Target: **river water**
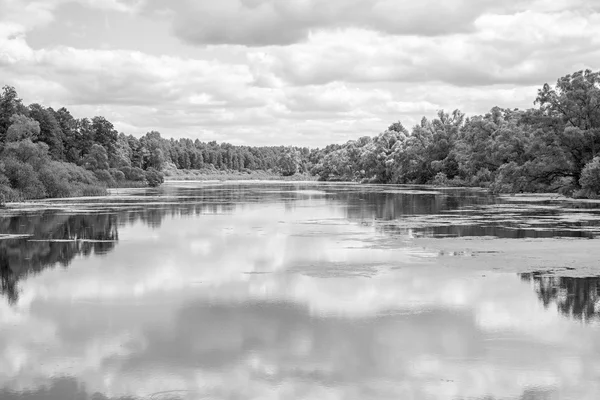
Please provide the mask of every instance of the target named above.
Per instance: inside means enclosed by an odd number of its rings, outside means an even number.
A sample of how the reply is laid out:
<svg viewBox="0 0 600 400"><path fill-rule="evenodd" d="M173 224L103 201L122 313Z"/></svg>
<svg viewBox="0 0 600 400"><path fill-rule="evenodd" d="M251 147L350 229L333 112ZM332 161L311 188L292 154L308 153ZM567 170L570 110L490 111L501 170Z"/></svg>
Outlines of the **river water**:
<svg viewBox="0 0 600 400"><path fill-rule="evenodd" d="M308 183L222 183L174 182L152 190L119 190L107 197L18 204L0 212L0 400L227 399L600 399L600 279L594 276L574 277L540 270L517 273L499 268L449 266L431 246L420 246L418 240L474 239L586 241L598 247L600 210L591 205L533 203L494 198L482 191L415 187Z"/></svg>

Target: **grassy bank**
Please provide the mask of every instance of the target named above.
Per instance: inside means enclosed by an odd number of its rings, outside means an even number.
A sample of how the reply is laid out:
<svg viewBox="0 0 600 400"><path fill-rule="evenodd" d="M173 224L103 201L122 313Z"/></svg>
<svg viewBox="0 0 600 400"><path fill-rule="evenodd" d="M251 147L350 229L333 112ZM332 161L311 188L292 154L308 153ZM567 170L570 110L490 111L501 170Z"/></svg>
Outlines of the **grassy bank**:
<svg viewBox="0 0 600 400"><path fill-rule="evenodd" d="M198 170L171 170L165 171L165 180L217 180L221 181L240 180L274 180L297 181L316 181L317 177L306 174L296 174L289 176L284 176L278 173L270 171L246 171L226 170L204 169Z"/></svg>

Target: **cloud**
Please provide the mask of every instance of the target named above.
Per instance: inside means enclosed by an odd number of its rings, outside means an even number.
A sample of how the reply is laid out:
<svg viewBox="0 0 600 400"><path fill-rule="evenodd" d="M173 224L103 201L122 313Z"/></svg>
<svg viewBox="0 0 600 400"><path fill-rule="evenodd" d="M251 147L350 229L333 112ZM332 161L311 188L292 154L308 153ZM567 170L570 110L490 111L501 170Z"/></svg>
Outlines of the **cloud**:
<svg viewBox="0 0 600 400"><path fill-rule="evenodd" d="M32 1L0 0L0 71L4 84L14 85L26 103L37 102L55 107L67 106L76 117L106 116L123 132L138 135L157 129L166 136L225 141L241 144L322 146L380 132L393 121L401 120L407 127L415 124L424 116L432 117L439 109L452 110L458 108L468 113L484 113L494 106L531 108L538 87L576 70L591 67L591 60L600 58L600 10L589 1L536 2L516 0L500 5L493 1L471 2L452 0L435 7L425 0L417 7L407 7L408 2L352 0L346 2L227 0L222 2L78 0L79 4L129 17L111 20L111 24L128 24L125 29L136 31L135 17L171 18L176 31L192 37L187 41L200 44L195 35L220 37L219 44L165 56L133 50L101 50L102 46L83 48L65 46L58 40L55 44L36 49L27 41L30 32L64 22L54 18L65 17L69 3L64 0ZM118 42L108 47L118 49ZM428 9L429 18L422 17Z"/></svg>
<svg viewBox="0 0 600 400"><path fill-rule="evenodd" d="M475 28L475 21L481 15L488 12L506 13L518 10L530 5L532 1L514 0L500 3L492 0L447 0L442 2L434 0L423 0L418 2L390 0L292 0L285 1L271 0L222 0L218 2L184 0L175 2L163 0L147 0L141 9L147 14L158 13L165 16L165 9L171 17L174 31L181 39L193 44L241 44L250 46L287 45L302 41L313 31L341 28L362 28L394 35L440 36L450 34L472 32ZM567 4L558 4L554 9L568 8Z"/></svg>
<svg viewBox="0 0 600 400"><path fill-rule="evenodd" d="M415 84L426 82L440 82L459 87L511 84L518 86L537 84L541 85L546 78L554 80L578 67L591 66L590 61L600 57L600 12L585 16L580 12L565 11L551 14L543 14L531 11L508 15L487 14L480 17L474 23L478 30L467 34L455 34L442 37L406 36L393 36L370 30L352 29L316 32L308 36L306 41L288 46L262 49L250 54L250 58L266 76L267 70L274 76L296 85L323 84L334 81L357 82L409 82Z"/></svg>

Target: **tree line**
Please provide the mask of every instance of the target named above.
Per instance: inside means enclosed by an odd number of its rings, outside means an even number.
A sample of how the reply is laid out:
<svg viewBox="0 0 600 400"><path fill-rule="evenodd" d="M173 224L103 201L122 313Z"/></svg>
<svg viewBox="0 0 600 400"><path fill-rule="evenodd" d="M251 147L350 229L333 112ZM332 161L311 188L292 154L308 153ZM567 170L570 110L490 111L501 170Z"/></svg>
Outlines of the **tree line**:
<svg viewBox="0 0 600 400"><path fill-rule="evenodd" d="M156 131L149 132L140 138L117 131L110 121L101 116L75 119L65 107L56 110L36 103L25 106L13 86L5 86L0 94L0 202L50 197L63 197L105 194L107 187L158 186L164 181L163 170L174 169L196 169L229 170L246 172L260 170L289 175L309 172L308 156L311 151L307 148L276 146L254 147L187 139L165 139Z"/></svg>
<svg viewBox="0 0 600 400"><path fill-rule="evenodd" d="M424 118L409 131L401 122L392 123L385 131L374 137L366 136L348 142L314 149L287 146L237 146L230 144L187 139L166 139L154 130L139 138L118 132L112 123L102 116L75 119L65 107L56 110L37 104L25 106L13 87L5 86L0 96L0 200L100 194L108 187L145 185L156 186L163 182L163 171L171 169L204 169L242 171L264 170L286 175L309 173L324 181L352 181L378 183L455 185L488 187L496 192L558 192L579 197L597 197L600 192L600 73L586 70L564 76L553 86L546 84L539 90L533 108L525 110L494 107L487 114L468 117L458 109L452 112L439 111L435 119Z"/></svg>
<svg viewBox="0 0 600 400"><path fill-rule="evenodd" d="M596 197L600 195L600 73L587 70L567 75L559 79L554 87L546 84L538 91L534 108L524 110L495 107L485 114L468 117L458 110L448 113L440 110L435 119L424 118L409 131L399 122L392 124L382 133L374 137L365 136L342 145L329 145L316 156L312 172L325 181L353 181L404 184L427 184L488 187L497 192L557 192L578 197Z"/></svg>

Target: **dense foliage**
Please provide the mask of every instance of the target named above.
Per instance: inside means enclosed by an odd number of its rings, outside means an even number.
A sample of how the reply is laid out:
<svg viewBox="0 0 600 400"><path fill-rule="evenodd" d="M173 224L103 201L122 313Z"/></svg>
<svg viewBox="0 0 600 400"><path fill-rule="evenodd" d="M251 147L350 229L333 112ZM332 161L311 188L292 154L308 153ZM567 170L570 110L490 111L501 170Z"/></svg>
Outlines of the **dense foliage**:
<svg viewBox="0 0 600 400"><path fill-rule="evenodd" d="M585 70L560 78L554 88L546 83L538 92L534 108L523 110L494 107L487 114L468 117L458 110L448 113L441 110L433 120L425 118L409 131L398 121L376 137L365 136L342 145L335 144L319 149L277 146L253 147L186 139L165 139L154 130L139 138L117 132L112 123L102 117L74 119L66 108L54 109L35 104L24 106L13 87L5 87L0 95L0 200L93 194L105 187L140 185L158 186L163 182L163 171L186 170L251 172L270 171L286 176L309 172L326 181L347 181L479 186L488 187L497 192L552 191L583 197L600 197L600 72Z"/></svg>
<svg viewBox="0 0 600 400"><path fill-rule="evenodd" d="M107 187L140 186L159 186L164 180L163 171L171 169L201 169L246 172L262 170L289 175L308 172L309 148L236 146L226 143L193 141L189 139L163 139L159 132L152 131L140 138L117 132L112 123L103 117L75 119L65 107L56 110L36 104L25 106L13 87L5 86L0 94L0 202L39 198L89 195L105 193Z"/></svg>
<svg viewBox="0 0 600 400"><path fill-rule="evenodd" d="M498 192L553 191L580 196L593 197L600 195L600 91L600 73L585 70L560 78L554 88L546 84L539 90L535 103L539 107L526 110L494 108L487 114L469 117L457 110L451 113L440 111L434 120L424 119L409 132L400 122L393 124L384 132L375 137L365 137L339 145L330 145L313 156L317 161L312 170L321 180L362 181L385 183L403 183L482 186L489 187Z"/></svg>

